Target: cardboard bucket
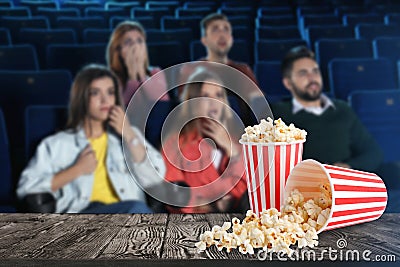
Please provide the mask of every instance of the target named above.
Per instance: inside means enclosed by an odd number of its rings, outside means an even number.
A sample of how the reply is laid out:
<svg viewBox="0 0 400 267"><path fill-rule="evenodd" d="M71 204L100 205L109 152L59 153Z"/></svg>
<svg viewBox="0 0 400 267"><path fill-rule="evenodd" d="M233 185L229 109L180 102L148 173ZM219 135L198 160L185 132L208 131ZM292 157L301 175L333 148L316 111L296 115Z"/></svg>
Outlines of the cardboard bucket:
<svg viewBox="0 0 400 267"><path fill-rule="evenodd" d="M320 195L319 185L324 184L329 182L332 193L332 203L331 212L324 226L318 232L352 225L372 221L378 219L383 213L387 204L387 191L385 185L380 177L373 173L360 171L322 164L314 160L309 159L301 162L292 170L288 178L285 190L285 198L289 195L292 190L297 189L303 194L305 201Z"/></svg>
<svg viewBox="0 0 400 267"><path fill-rule="evenodd" d="M240 141L243 147L244 158L246 170L247 184L250 206L253 212L258 215L263 210L276 207L279 211L283 203L284 191L287 179L293 167L302 160L303 146L304 141L299 141L291 143L275 142L277 143L257 143Z"/></svg>

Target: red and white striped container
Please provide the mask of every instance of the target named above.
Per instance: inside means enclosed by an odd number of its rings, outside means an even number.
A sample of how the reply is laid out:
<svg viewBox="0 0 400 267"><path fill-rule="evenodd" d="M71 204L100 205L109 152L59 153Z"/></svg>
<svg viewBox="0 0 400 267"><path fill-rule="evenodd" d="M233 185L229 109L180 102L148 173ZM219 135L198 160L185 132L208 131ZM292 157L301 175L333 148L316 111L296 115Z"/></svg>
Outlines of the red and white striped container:
<svg viewBox="0 0 400 267"><path fill-rule="evenodd" d="M243 145L244 158L246 170L247 184L250 206L253 212L258 215L263 209L276 208L279 210L283 202L284 190L288 176L293 167L302 160L303 146L304 141L299 141L291 143L275 142L277 143L257 143L238 141Z"/></svg>
<svg viewBox="0 0 400 267"><path fill-rule="evenodd" d="M285 197L296 188L301 192L306 200L320 195L319 185L324 184L329 182L332 193L332 203L331 212L326 223L318 232L352 225L372 221L378 219L383 213L387 204L387 191L382 179L375 174L366 172L322 164L314 160L309 159L301 162L292 170L289 176L285 190Z"/></svg>

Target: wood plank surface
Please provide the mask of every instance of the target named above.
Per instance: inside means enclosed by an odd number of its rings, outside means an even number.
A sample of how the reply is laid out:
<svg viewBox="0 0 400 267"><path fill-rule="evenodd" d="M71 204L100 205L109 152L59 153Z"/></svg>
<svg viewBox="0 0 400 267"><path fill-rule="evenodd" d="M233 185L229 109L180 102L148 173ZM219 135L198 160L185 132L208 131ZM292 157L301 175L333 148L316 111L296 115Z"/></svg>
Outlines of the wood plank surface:
<svg viewBox="0 0 400 267"><path fill-rule="evenodd" d="M25 218L19 214L18 215L6 216L1 216L4 221L5 217L9 217L9 224L0 229L0 258L15 257L20 257L23 255L28 255L32 250L36 246L42 245L47 242L48 235L43 234L54 229L60 230L60 227L71 215L61 216L56 216L52 215L45 217L42 215L38 215L36 219L30 214ZM39 240L32 241L37 236Z"/></svg>
<svg viewBox="0 0 400 267"><path fill-rule="evenodd" d="M113 239L107 246L103 253L96 258L101 259L152 259L161 258L161 249L165 233L168 215L166 214L155 214L154 216L134 214L127 222Z"/></svg>
<svg viewBox="0 0 400 267"><path fill-rule="evenodd" d="M195 245L201 233L236 217L243 219L244 215L240 214L124 214L85 214L0 214L0 266L23 266L26 262L33 266L64 266L105 266L151 266L206 266L208 262L214 264L227 263L231 266L257 265L261 262L256 255L242 255L236 249L227 254L226 250L219 251L214 247L209 248L204 252L199 253ZM336 249L339 258L340 249L344 252L356 250L361 253L366 250L371 251L370 258L380 255L394 255L400 262L400 214L385 214L378 220L371 222L324 232L319 235L319 246L311 250L319 259L323 250ZM339 239L345 240L347 244L341 249L336 246ZM325 263L332 262L326 252L323 256ZM272 258L275 264L282 264L275 254Z"/></svg>
<svg viewBox="0 0 400 267"><path fill-rule="evenodd" d="M203 259L207 257L196 252L198 251L194 244L198 241L200 234L207 230L211 229L206 219L206 215L202 214L170 214L168 220L166 232L163 245L161 258L166 259Z"/></svg>
<svg viewBox="0 0 400 267"><path fill-rule="evenodd" d="M80 220L80 217L74 218L75 224L71 224L69 228L59 229L65 231L64 235L31 254L33 258L54 259L92 259L97 257L101 253L104 248L114 237L117 234L128 219L130 215L114 215L109 214L105 215L96 215L86 220Z"/></svg>

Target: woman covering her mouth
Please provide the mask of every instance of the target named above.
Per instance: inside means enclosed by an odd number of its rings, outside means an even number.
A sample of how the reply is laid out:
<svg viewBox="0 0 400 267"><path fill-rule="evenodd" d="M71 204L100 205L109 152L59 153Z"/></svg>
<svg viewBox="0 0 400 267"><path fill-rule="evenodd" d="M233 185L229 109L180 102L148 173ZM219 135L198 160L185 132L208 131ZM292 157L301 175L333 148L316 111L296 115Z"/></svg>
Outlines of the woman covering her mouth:
<svg viewBox="0 0 400 267"><path fill-rule="evenodd" d="M221 79L201 66L190 77L183 91L182 102L178 109L178 114L174 124L170 125L171 129L163 144L162 153L167 167L166 180L172 182L185 182L191 189L191 197L188 206L177 208L170 208L171 212L190 213L199 213L237 211L244 206L248 209L247 204L240 203L242 199L247 200L247 191L241 147L237 141L239 138L233 133L233 125L235 121L228 102L226 91L222 84Z"/></svg>

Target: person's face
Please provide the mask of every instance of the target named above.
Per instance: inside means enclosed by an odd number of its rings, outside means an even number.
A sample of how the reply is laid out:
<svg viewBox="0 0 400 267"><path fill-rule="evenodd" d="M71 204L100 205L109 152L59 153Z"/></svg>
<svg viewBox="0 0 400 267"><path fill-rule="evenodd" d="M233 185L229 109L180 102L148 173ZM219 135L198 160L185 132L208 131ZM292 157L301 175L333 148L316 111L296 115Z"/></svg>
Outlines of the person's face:
<svg viewBox="0 0 400 267"><path fill-rule="evenodd" d="M223 91L224 89L220 86L216 84L208 83L207 82L202 84L201 90L200 97L198 101L196 99L196 107L195 112L197 116L200 116L214 119L221 122L224 106L224 95Z"/></svg>
<svg viewBox="0 0 400 267"><path fill-rule="evenodd" d="M121 49L121 56L125 59L128 53L131 53L135 51L145 51L146 43L145 44L145 39L141 32L140 32L136 30L132 30L125 33L122 38L121 45L120 43Z"/></svg>
<svg viewBox="0 0 400 267"><path fill-rule="evenodd" d="M307 58L303 58L294 62L293 66L292 71L289 77L284 78L284 84L287 89L291 91L293 95L300 99L304 101L314 101L319 99L322 92L322 78L320 72L319 66L314 60Z"/></svg>
<svg viewBox="0 0 400 267"><path fill-rule="evenodd" d="M90 85L89 94L89 106L88 115L89 119L96 121L105 121L108 119L111 108L115 105L116 101L115 92L116 88L114 86L113 80L108 77L99 78L94 80Z"/></svg>
<svg viewBox="0 0 400 267"><path fill-rule="evenodd" d="M215 20L210 23L206 29L205 35L201 39L203 44L212 52L220 56L226 56L230 50L232 46L233 42L232 31L231 26L229 22L225 20Z"/></svg>

